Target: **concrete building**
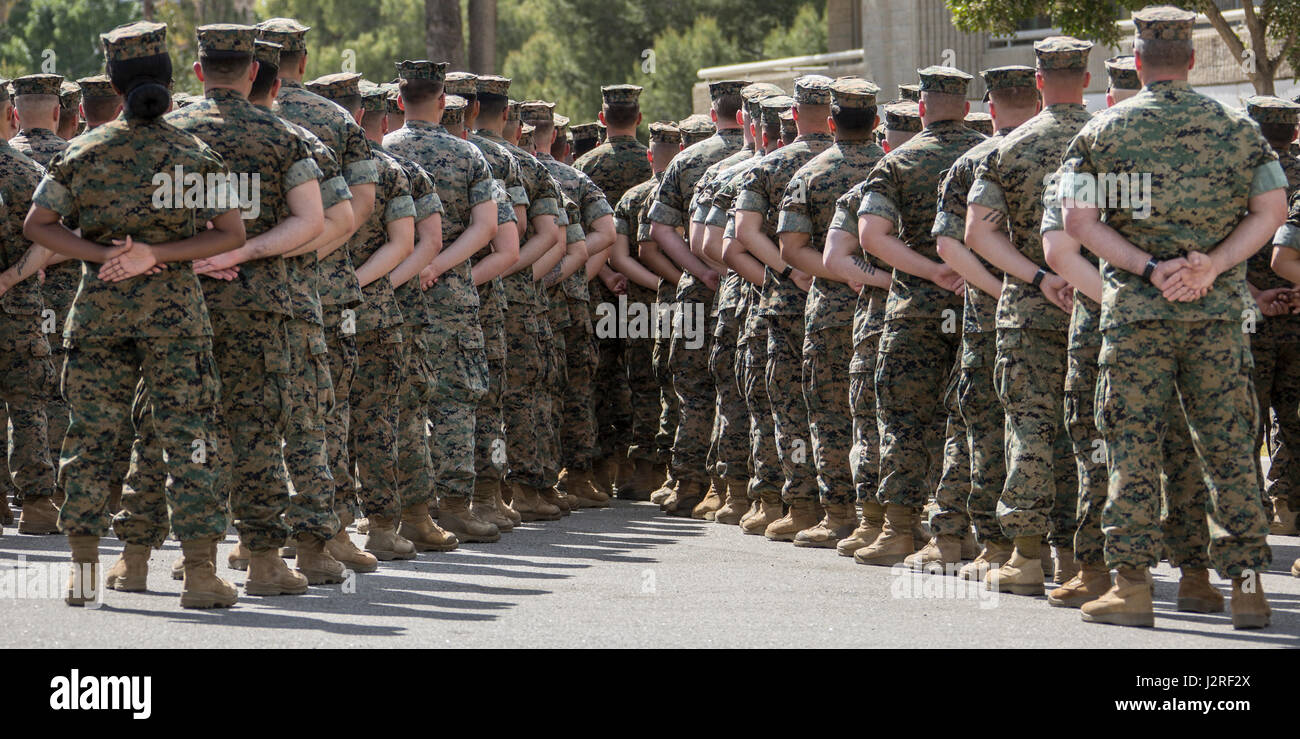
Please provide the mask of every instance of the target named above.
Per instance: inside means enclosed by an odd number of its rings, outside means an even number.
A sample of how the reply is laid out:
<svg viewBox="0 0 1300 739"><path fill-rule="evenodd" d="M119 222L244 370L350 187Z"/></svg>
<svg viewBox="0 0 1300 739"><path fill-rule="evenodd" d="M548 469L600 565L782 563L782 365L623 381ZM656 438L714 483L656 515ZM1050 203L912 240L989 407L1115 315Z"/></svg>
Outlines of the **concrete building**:
<svg viewBox="0 0 1300 739"><path fill-rule="evenodd" d="M934 64L948 64L977 75L971 87L972 110L982 110L983 86L976 73L980 70L1010 64L1034 65L1033 41L1058 33L1045 18L1029 23L1009 38L983 33L965 33L955 29L944 0L827 0L828 54L772 60L702 69L693 100L697 111L708 109L707 81L735 77L774 82L789 90L793 79L808 72L834 76L857 73L879 85L886 100L897 94L897 85L917 82L916 70ZM1235 107L1255 92L1242 67L1204 16L1194 34L1197 59L1190 81L1201 91ZM1096 47L1090 57L1091 84L1085 98L1091 110L1103 109L1106 85L1105 58L1132 52L1132 22L1126 19L1119 21L1122 39L1118 48ZM1284 64L1276 75L1276 93L1290 99L1300 92L1293 70ZM1217 0L1226 20L1236 25L1242 17L1241 0Z"/></svg>

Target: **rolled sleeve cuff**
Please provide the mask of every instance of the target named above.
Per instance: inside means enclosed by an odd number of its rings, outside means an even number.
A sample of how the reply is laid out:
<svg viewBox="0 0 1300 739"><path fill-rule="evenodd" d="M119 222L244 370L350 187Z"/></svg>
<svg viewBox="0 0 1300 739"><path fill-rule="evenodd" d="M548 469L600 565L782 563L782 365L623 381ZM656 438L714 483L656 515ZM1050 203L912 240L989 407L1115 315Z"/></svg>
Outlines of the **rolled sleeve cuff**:
<svg viewBox="0 0 1300 739"><path fill-rule="evenodd" d="M757 192L750 190L743 190L736 199L735 206L736 210L744 210L762 213L766 213L769 205L767 198Z"/></svg>
<svg viewBox="0 0 1300 739"><path fill-rule="evenodd" d="M403 195L389 201L385 209L384 218L385 224L391 223L402 218L410 217L414 218L416 213L415 204L412 198L408 195Z"/></svg>
<svg viewBox="0 0 1300 739"><path fill-rule="evenodd" d="M857 218L855 214L844 208L837 207L829 225L829 229L835 229L851 233L856 235L858 231L857 226Z"/></svg>
<svg viewBox="0 0 1300 739"><path fill-rule="evenodd" d="M320 186L323 209L328 209L339 203L352 199L352 195L344 178L340 175L321 182Z"/></svg>
<svg viewBox="0 0 1300 739"><path fill-rule="evenodd" d="M1300 250L1300 226L1290 223L1285 223L1276 233L1273 242L1273 246L1285 247Z"/></svg>
<svg viewBox="0 0 1300 739"><path fill-rule="evenodd" d="M284 184L285 191L289 191L298 186L313 180L320 180L325 176L313 158L307 158L294 163L288 170L285 177Z"/></svg>
<svg viewBox="0 0 1300 739"><path fill-rule="evenodd" d="M1250 193L1250 197L1255 197L1266 192L1278 189L1287 189L1288 181L1279 161L1274 159L1256 168L1253 175Z"/></svg>
<svg viewBox="0 0 1300 739"><path fill-rule="evenodd" d="M722 208L715 206L710 209L703 222L708 226L720 227L724 227L728 220L726 211Z"/></svg>
<svg viewBox="0 0 1300 739"><path fill-rule="evenodd" d="M484 179L470 186L468 207L472 209L475 206L490 200L497 200L496 196L497 186L495 181L490 179Z"/></svg>
<svg viewBox="0 0 1300 739"><path fill-rule="evenodd" d="M806 233L811 234L813 230L813 225L810 219L804 214L786 210L780 212L778 219L777 233L784 233L788 232L797 233Z"/></svg>
<svg viewBox="0 0 1300 739"><path fill-rule="evenodd" d="M944 236L959 241L964 241L964 220L960 220L953 215L945 211L941 211L937 213L934 225L932 229L932 235L936 237Z"/></svg>
<svg viewBox="0 0 1300 739"><path fill-rule="evenodd" d="M602 199L597 201L590 203L584 208L582 214L584 223L592 223L596 220L606 215L610 215L614 212L606 200Z"/></svg>
<svg viewBox="0 0 1300 739"><path fill-rule="evenodd" d="M522 206L526 208L529 204L529 199L523 186L508 187L506 190L513 206Z"/></svg>
<svg viewBox="0 0 1300 739"><path fill-rule="evenodd" d="M344 170L344 177L350 186L377 184L380 179L377 163L373 158L350 163Z"/></svg>
<svg viewBox="0 0 1300 739"><path fill-rule="evenodd" d="M616 233L626 236L630 236L630 228L628 223L625 218L616 216L614 219L614 224Z"/></svg>
<svg viewBox="0 0 1300 739"><path fill-rule="evenodd" d="M441 205L436 195L430 194L420 198L420 199L414 203L415 211L415 220L422 221L435 214L441 211Z"/></svg>
<svg viewBox="0 0 1300 739"><path fill-rule="evenodd" d="M857 214L859 218L866 215L875 215L886 219L893 223L897 223L899 219L898 209L893 201L888 197L879 193L869 192L863 199Z"/></svg>
<svg viewBox="0 0 1300 739"><path fill-rule="evenodd" d="M977 205L1005 214L1007 210L1005 195L1001 188L996 184L984 179L977 179L971 187L968 197L968 204Z"/></svg>
<svg viewBox="0 0 1300 739"><path fill-rule="evenodd" d="M566 227L566 244L568 244L583 240L585 237L582 227L576 224L571 224Z"/></svg>
<svg viewBox="0 0 1300 739"><path fill-rule="evenodd" d="M34 204L52 211L64 217L71 215L73 211L73 202L70 191L60 183L47 176L39 185L33 197Z"/></svg>
<svg viewBox="0 0 1300 739"><path fill-rule="evenodd" d="M656 223L660 223L672 227L677 227L683 225L683 217L681 211L666 204L662 201L655 201L651 207L648 214L648 220Z"/></svg>
<svg viewBox="0 0 1300 739"><path fill-rule="evenodd" d="M1054 231L1064 231L1063 214L1062 210L1058 203L1045 208L1040 228L1040 233L1046 233Z"/></svg>
<svg viewBox="0 0 1300 739"><path fill-rule="evenodd" d="M529 219L547 215L558 216L561 211L557 198L547 197L536 200L530 203L527 212Z"/></svg>

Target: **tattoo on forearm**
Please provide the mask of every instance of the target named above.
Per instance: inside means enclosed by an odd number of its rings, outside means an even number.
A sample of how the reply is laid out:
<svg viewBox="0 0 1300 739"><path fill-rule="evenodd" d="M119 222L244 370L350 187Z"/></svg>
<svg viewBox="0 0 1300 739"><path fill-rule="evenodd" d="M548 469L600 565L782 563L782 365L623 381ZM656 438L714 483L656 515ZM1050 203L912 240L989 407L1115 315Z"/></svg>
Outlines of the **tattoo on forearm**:
<svg viewBox="0 0 1300 739"><path fill-rule="evenodd" d="M543 283L545 287L551 287L559 282L562 270L561 268L561 264L556 264L544 278Z"/></svg>
<svg viewBox="0 0 1300 739"><path fill-rule="evenodd" d="M868 262L862 257L854 254L851 258L853 265L868 275L874 275L876 271L875 267Z"/></svg>
<svg viewBox="0 0 1300 739"><path fill-rule="evenodd" d="M24 252L16 266L17 274L20 276L25 273L25 267L31 255L31 251L29 250Z"/></svg>
<svg viewBox="0 0 1300 739"><path fill-rule="evenodd" d="M998 211L990 210L981 220L994 224L1000 223L1003 218L1003 214Z"/></svg>

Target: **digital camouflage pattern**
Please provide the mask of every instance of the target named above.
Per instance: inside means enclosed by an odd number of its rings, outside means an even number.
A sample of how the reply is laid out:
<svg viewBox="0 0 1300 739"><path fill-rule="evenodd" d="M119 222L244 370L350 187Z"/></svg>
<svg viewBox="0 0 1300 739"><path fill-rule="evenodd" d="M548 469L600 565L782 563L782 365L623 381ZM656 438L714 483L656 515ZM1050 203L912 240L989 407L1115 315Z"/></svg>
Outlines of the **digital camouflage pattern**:
<svg viewBox="0 0 1300 739"><path fill-rule="evenodd" d="M53 131L43 128L36 128L28 129L24 128L13 138L9 140L9 146L32 159L43 167L48 167L54 158L68 147L68 141L61 138Z"/></svg>
<svg viewBox="0 0 1300 739"><path fill-rule="evenodd" d="M617 203L630 188L651 178L654 173L647 158L648 148L633 136L614 136L575 160L573 167L589 177L612 203Z"/></svg>
<svg viewBox="0 0 1300 739"><path fill-rule="evenodd" d="M624 362L631 399L631 412L628 454L631 458L653 461L655 457L655 435L658 428L660 407L659 392L654 373L652 355L653 339L629 339L624 344ZM630 256L637 259L639 244L647 239L641 238L642 218L647 202L657 187L659 179L656 174L628 189L615 206L614 220L616 233L627 236ZM655 292L630 282L628 289L628 305L642 304L648 307L656 300Z"/></svg>

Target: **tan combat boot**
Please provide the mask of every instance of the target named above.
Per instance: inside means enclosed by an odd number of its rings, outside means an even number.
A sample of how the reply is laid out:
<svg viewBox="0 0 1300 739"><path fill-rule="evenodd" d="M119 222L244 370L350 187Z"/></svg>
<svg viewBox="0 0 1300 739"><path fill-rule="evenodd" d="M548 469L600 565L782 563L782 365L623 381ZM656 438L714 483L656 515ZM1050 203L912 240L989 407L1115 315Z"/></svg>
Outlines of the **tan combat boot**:
<svg viewBox="0 0 1300 739"><path fill-rule="evenodd" d="M1015 547L1010 558L999 568L988 572L984 579L987 590L1034 596L1043 595L1045 575L1042 567L1041 552L1043 546L1041 536L1016 537Z"/></svg>
<svg viewBox="0 0 1300 739"><path fill-rule="evenodd" d="M1208 569L1183 567L1177 597L1177 610L1181 612L1208 613L1218 613L1224 610L1225 598L1210 582Z"/></svg>
<svg viewBox="0 0 1300 739"><path fill-rule="evenodd" d="M815 527L825 513L817 500L797 500L790 504L784 516L770 524L764 531L765 537L773 541L794 541L799 532Z"/></svg>
<svg viewBox="0 0 1300 739"><path fill-rule="evenodd" d="M883 529L884 517L883 507L876 500L863 500L862 505L862 519L852 533L847 537L839 541L836 546L837 553L841 556L852 557L859 550L871 545L879 536Z"/></svg>
<svg viewBox="0 0 1300 739"><path fill-rule="evenodd" d="M496 526L475 516L470 509L468 498L448 496L440 500L439 517L439 524L450 533L454 534L459 541L466 542L491 543L500 540L500 531Z"/></svg>
<svg viewBox="0 0 1300 739"><path fill-rule="evenodd" d="M544 521L554 521L563 517L557 506L551 505L542 499L537 489L523 484L518 484L513 487L513 494L511 505L519 514L523 522Z"/></svg>
<svg viewBox="0 0 1300 739"><path fill-rule="evenodd" d="M726 495L723 506L715 512L714 519L715 523L727 525L737 525L752 507L747 494L748 480L725 479Z"/></svg>
<svg viewBox="0 0 1300 739"><path fill-rule="evenodd" d="M661 510L668 515L678 517L690 517L693 510L704 498L707 492L703 484L698 481L680 481L674 492L661 506Z"/></svg>
<svg viewBox="0 0 1300 739"><path fill-rule="evenodd" d="M918 514L915 509L900 504L890 503L885 506L883 527L881 533L871 544L856 551L853 556L856 563L877 566L892 566L903 562L905 558L916 551L913 531Z"/></svg>
<svg viewBox="0 0 1300 739"><path fill-rule="evenodd" d="M496 526L501 533L512 531L515 522L501 510L497 503L500 493L501 483L499 479L485 479L481 478L476 481L471 501L471 511L475 516Z"/></svg>
<svg viewBox="0 0 1300 739"><path fill-rule="evenodd" d="M570 515L576 506L572 505L568 496L562 493L553 487L543 488L538 490L538 494L541 500L558 509L562 517Z"/></svg>
<svg viewBox="0 0 1300 739"><path fill-rule="evenodd" d="M378 560L382 561L415 559L416 555L415 547L410 541L398 534L395 520L384 516L370 516L367 537L363 548Z"/></svg>
<svg viewBox="0 0 1300 739"><path fill-rule="evenodd" d="M26 535L50 535L59 533L58 522L59 510L50 497L46 496L35 498L29 496L24 498L22 510L19 520L18 533Z"/></svg>
<svg viewBox="0 0 1300 739"><path fill-rule="evenodd" d="M73 535L67 537L71 553L72 564L69 575L65 597L66 605L80 607L97 600L99 596L98 546L100 537L92 535ZM30 500L24 500L24 513Z"/></svg>
<svg viewBox="0 0 1300 739"><path fill-rule="evenodd" d="M1300 578L1300 558L1297 558L1293 563L1291 567L1291 573L1293 577Z"/></svg>
<svg viewBox="0 0 1300 739"><path fill-rule="evenodd" d="M903 559L904 565L914 570L943 575L949 573L949 568L954 568L960 563L962 544L962 537L954 535L942 535L933 537L923 548Z"/></svg>
<svg viewBox="0 0 1300 739"><path fill-rule="evenodd" d="M691 511L691 517L700 520L713 520L716 513L722 507L725 496L725 483L713 476L705 496Z"/></svg>
<svg viewBox="0 0 1300 739"><path fill-rule="evenodd" d="M1048 595L1048 602L1051 606L1060 607L1077 608L1104 595L1111 587L1110 570L1103 564L1083 563L1077 573L1060 587L1052 590Z"/></svg>
<svg viewBox="0 0 1300 739"><path fill-rule="evenodd" d="M594 461L591 471L587 471L588 484L608 499L615 493L615 484L618 474L618 463L616 457L611 455Z"/></svg>
<svg viewBox="0 0 1300 739"><path fill-rule="evenodd" d="M1154 627L1154 616L1150 576L1146 569L1124 568L1118 571L1114 585L1100 597L1081 606L1081 618L1086 622L1138 627Z"/></svg>
<svg viewBox="0 0 1300 739"><path fill-rule="evenodd" d="M251 552L247 546L241 540L230 552L227 557L228 568L239 571L246 571L249 565L249 561L251 557Z"/></svg>
<svg viewBox="0 0 1300 739"><path fill-rule="evenodd" d="M1293 536L1297 534L1297 513L1289 509L1286 497L1273 497L1274 516L1270 523L1270 533L1274 535L1280 535Z"/></svg>
<svg viewBox="0 0 1300 739"><path fill-rule="evenodd" d="M670 472L660 487L654 490L650 495L649 501L661 506L665 501L676 492L679 482L674 478Z"/></svg>
<svg viewBox="0 0 1300 739"><path fill-rule="evenodd" d="M399 536L409 541L417 552L432 551L443 552L455 550L460 542L458 536L444 529L434 522L429 512L428 503L409 506L402 511Z"/></svg>
<svg viewBox="0 0 1300 739"><path fill-rule="evenodd" d="M1054 582L1059 585L1063 585L1075 577L1081 567L1075 558L1073 548L1055 547Z"/></svg>
<svg viewBox="0 0 1300 739"><path fill-rule="evenodd" d="M857 526L858 522L856 511L852 503L836 503L823 506L824 515L814 526L798 531L793 540L794 546L804 548L834 548L840 540L850 535Z"/></svg>
<svg viewBox="0 0 1300 739"><path fill-rule="evenodd" d="M748 518L742 526L742 533L752 535L763 535L770 524L780 519L785 515L784 506L779 493L773 492L761 493L759 513Z"/></svg>
<svg viewBox="0 0 1300 739"><path fill-rule="evenodd" d="M963 561L970 561L976 558L979 554L981 550L973 530L968 529L965 535L961 540L961 552L960 556Z"/></svg>
<svg viewBox="0 0 1300 739"><path fill-rule="evenodd" d="M311 585L320 585L345 582L346 574L346 567L326 551L326 541L310 534L302 534L294 538L295 560L295 568L307 581Z"/></svg>
<svg viewBox="0 0 1300 739"><path fill-rule="evenodd" d="M1271 624L1271 609L1263 592L1258 576L1249 578L1239 577L1232 578L1231 612L1233 628L1239 630L1265 628Z"/></svg>
<svg viewBox="0 0 1300 739"><path fill-rule="evenodd" d="M360 573L369 573L378 570L378 560L375 556L356 547L346 527L342 527L337 534L325 543L325 551L333 558L349 570Z"/></svg>
<svg viewBox="0 0 1300 739"><path fill-rule="evenodd" d="M247 578L245 582L245 593L249 595L267 596L304 594L307 590L309 583L306 577L290 569L279 555L278 548L263 550L252 550L249 561Z"/></svg>
<svg viewBox="0 0 1300 739"><path fill-rule="evenodd" d="M576 504L578 508L606 508L610 506L610 495L604 491L603 487L596 483L593 472L584 470L569 470L563 481L563 487L570 500L571 505Z"/></svg>
<svg viewBox="0 0 1300 739"><path fill-rule="evenodd" d="M991 540L986 542L984 547L978 555L970 562L962 566L958 573L958 577L963 580L974 581L982 581L989 571L1000 567L1011 558L1013 547L1010 541L1004 540Z"/></svg>
<svg viewBox="0 0 1300 739"><path fill-rule="evenodd" d="M202 609L233 606L238 598L236 586L216 576L215 552L216 537L181 542L183 569L183 582L180 607Z"/></svg>
<svg viewBox="0 0 1300 739"><path fill-rule="evenodd" d="M499 513L505 517L510 519L513 526L519 526L522 522L522 518L518 512L513 508L509 500L505 499L507 494L512 494L513 490L513 486L504 481L499 481L496 487L496 504Z"/></svg>
<svg viewBox="0 0 1300 739"><path fill-rule="evenodd" d="M108 588L125 592L138 592L145 591L147 587L147 571L151 552L149 546L127 543L118 559L106 573L105 584Z"/></svg>

